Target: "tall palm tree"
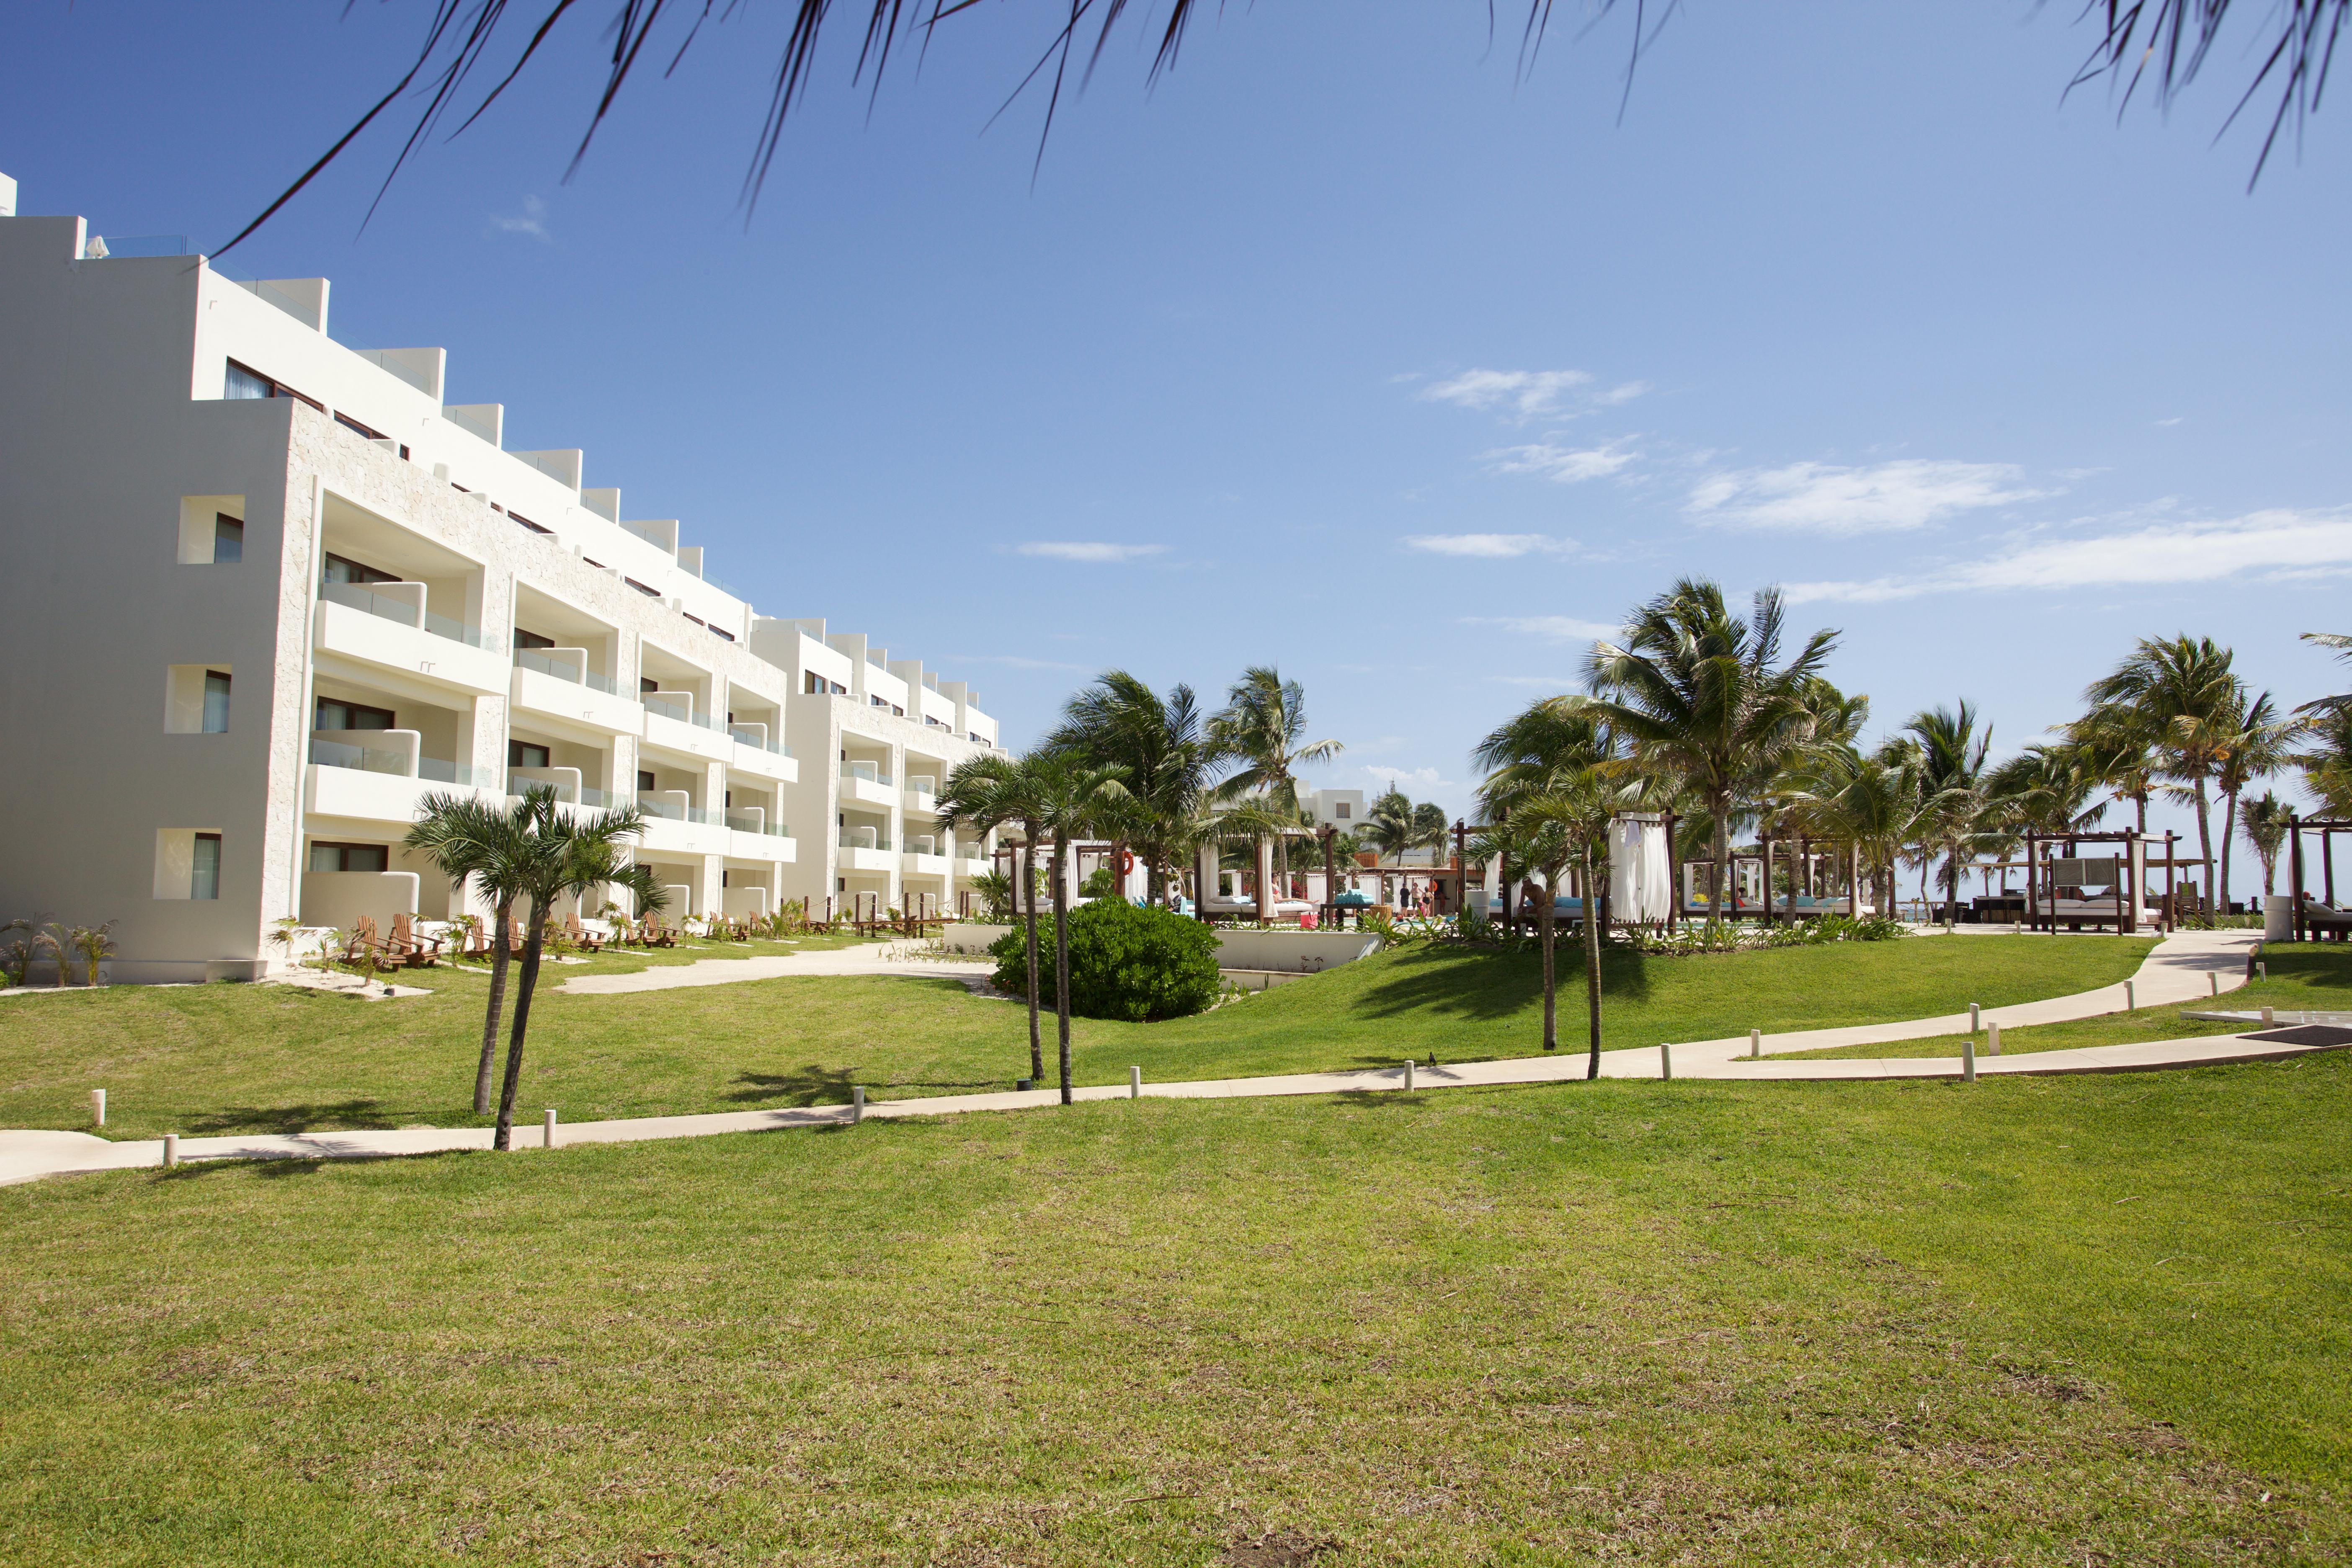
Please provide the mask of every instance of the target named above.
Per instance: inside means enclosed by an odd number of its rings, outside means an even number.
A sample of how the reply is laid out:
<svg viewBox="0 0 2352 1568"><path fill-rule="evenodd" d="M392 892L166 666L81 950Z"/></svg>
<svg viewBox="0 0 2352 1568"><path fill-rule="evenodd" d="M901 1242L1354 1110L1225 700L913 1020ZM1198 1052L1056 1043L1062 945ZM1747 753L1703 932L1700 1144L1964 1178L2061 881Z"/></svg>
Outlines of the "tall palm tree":
<svg viewBox="0 0 2352 1568"><path fill-rule="evenodd" d="M951 832L967 825L982 833L1017 823L1023 832L1016 864L1018 899L1025 927L1027 1011L1032 1084L1043 1078L1040 1005L1038 915L1036 893L1036 848L1044 837L1044 810L1037 754L1032 753L1018 759L991 754L970 759L952 769L935 805L941 825Z"/></svg>
<svg viewBox="0 0 2352 1568"><path fill-rule="evenodd" d="M1760 589L1745 618L1729 613L1717 584L1686 578L1634 612L1620 642L1599 641L1588 658L1591 715L1630 746L1633 761L1645 769L1671 776L1701 803L1711 818L1711 900L1716 919L1723 918L1730 818L1742 795L1785 765L1814 735L1815 685L1838 633L1817 630L1786 664L1780 659L1786 608L1778 588Z"/></svg>
<svg viewBox="0 0 2352 1568"><path fill-rule="evenodd" d="M2266 791L2260 796L2245 802L2240 823L2242 834L2257 856L2263 869L2263 892L2266 896L2275 892L2275 870L2279 854L2284 843L2290 819L2290 811L2272 792Z"/></svg>
<svg viewBox="0 0 2352 1568"><path fill-rule="evenodd" d="M1401 868L1405 854L1418 844L1417 830L1413 819L1413 806L1409 797L1392 786L1375 799L1367 812L1362 836L1379 855L1392 856Z"/></svg>
<svg viewBox="0 0 2352 1568"><path fill-rule="evenodd" d="M2352 711L2352 692L2327 696L2301 705L2294 710L2299 714L2325 714ZM2336 650L2341 658L2352 662L2352 635L2314 632L2300 634L2301 639L2317 646Z"/></svg>
<svg viewBox="0 0 2352 1568"><path fill-rule="evenodd" d="M1922 804L1917 773L1909 752L1902 748L1884 748L1870 756L1849 745L1811 747L1783 779L1792 810L1815 836L1850 845L1855 858L1857 885L1866 876L1880 915L1892 914L1895 898L1895 871L1916 836Z"/></svg>
<svg viewBox="0 0 2352 1568"><path fill-rule="evenodd" d="M2192 638L2185 634L2168 639L2142 639L2118 668L2086 689L2085 699L2095 713L2105 710L2116 728L2146 733L2164 772L2196 809L2204 889L2210 900L2216 891L2209 793L2234 733L2232 723L2243 706L2243 686L2231 668L2232 653L2207 638Z"/></svg>
<svg viewBox="0 0 2352 1568"><path fill-rule="evenodd" d="M1115 668L1066 700L1061 723L1045 741L1048 748L1073 752L1095 766L1122 766L1132 804L1128 814L1136 845L1145 856L1150 900L1157 904L1162 898L1168 868L1174 863L1175 842L1209 788L1216 757L1195 694L1188 685L1175 685L1164 700L1138 677Z"/></svg>
<svg viewBox="0 0 2352 1568"><path fill-rule="evenodd" d="M2303 783L2324 814L2339 817L2352 815L2352 708L2317 714L2305 721L2304 735L2312 743L2294 759L2303 772Z"/></svg>
<svg viewBox="0 0 2352 1568"><path fill-rule="evenodd" d="M528 924L493 1142L494 1150L509 1150L530 1009L542 957L546 926L554 906L564 898L576 898L597 884L635 881L625 859L628 842L643 833L644 815L635 804L606 810L583 821L561 810L552 785L530 784L522 798L532 846L520 879L529 903Z"/></svg>
<svg viewBox="0 0 2352 1568"><path fill-rule="evenodd" d="M2274 775L2292 764L2294 743L2302 727L2294 720L2280 717L2271 693L2264 691L2242 701L2228 725L2223 752L2216 766L2215 782L2225 805L2220 868L2218 910L2226 911L2230 901L2232 846L2236 837L2241 794L2253 784Z"/></svg>
<svg viewBox="0 0 2352 1568"><path fill-rule="evenodd" d="M1052 879L1055 925L1055 1000L1061 1103L1072 1102L1067 917L1068 913L1067 858L1070 843L1093 832L1103 808L1126 800L1123 767L1090 767L1070 757L1048 753L1024 761L1033 771L1038 824L1053 841Z"/></svg>
<svg viewBox="0 0 2352 1568"><path fill-rule="evenodd" d="M1209 720L1207 735L1213 760L1238 762L1241 766L1217 787L1220 798L1232 799L1251 795L1270 795L1286 809L1297 798L1296 767L1326 763L1345 750L1341 742L1332 739L1306 741L1308 728L1301 683L1284 679L1271 665L1248 668L1228 690L1227 704ZM1286 846L1277 842L1283 873L1287 875Z"/></svg>
<svg viewBox="0 0 2352 1568"><path fill-rule="evenodd" d="M1600 910L1597 878L1606 870L1606 829L1618 812L1630 806L1635 784L1616 777L1613 739L1585 705L1540 700L1488 734L1473 752L1474 761L1486 771L1479 799L1481 817L1497 825L1516 863L1540 871L1547 889L1538 917L1543 985L1543 1049L1557 1049L1554 920L1559 874L1570 861L1580 866L1591 1051L1588 1077L1597 1077L1601 1037Z"/></svg>
<svg viewBox="0 0 2352 1568"><path fill-rule="evenodd" d="M2083 768L2119 802L2128 801L2134 807L2136 830L2144 837L2147 833L2147 805L2158 790L2164 763L2156 748L2154 727L2135 709L2095 709L2066 727L2067 742Z"/></svg>
<svg viewBox="0 0 2352 1568"><path fill-rule="evenodd" d="M506 932L516 901L526 895L525 873L538 849L531 827L536 817L526 800L496 806L478 795L432 793L423 797L418 819L404 838L405 847L426 856L460 889L469 886L494 908L490 942L490 975L474 1094L474 1114L489 1113L499 1032L509 980L510 956Z"/></svg>
<svg viewBox="0 0 2352 1568"><path fill-rule="evenodd" d="M1977 710L1964 698L1954 710L1940 706L1916 713L1904 729L1918 744L1924 800L1923 826L1946 853L1947 927L1956 923L1958 895L1962 874L1961 847L1980 827L1986 813L1985 775L1991 732L1990 724L1979 734Z"/></svg>

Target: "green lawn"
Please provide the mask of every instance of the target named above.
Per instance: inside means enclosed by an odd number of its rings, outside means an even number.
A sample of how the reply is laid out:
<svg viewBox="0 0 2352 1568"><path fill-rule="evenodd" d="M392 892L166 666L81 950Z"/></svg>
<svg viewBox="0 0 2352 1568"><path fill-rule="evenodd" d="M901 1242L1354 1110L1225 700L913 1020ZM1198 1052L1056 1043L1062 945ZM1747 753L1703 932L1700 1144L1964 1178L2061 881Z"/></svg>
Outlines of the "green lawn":
<svg viewBox="0 0 2352 1568"><path fill-rule="evenodd" d="M2269 977L2189 1007L2147 1008L2060 1024L2002 1029L2003 1055L2239 1033L2260 1026L2190 1019L2186 1012L2222 1009L2257 1011L2266 1004L2282 1013L2306 1011L2352 1011L2352 946L2308 944L2265 949ZM1770 1060L1801 1060L1843 1058L1950 1058L1961 1055L1964 1036L1958 1034L1890 1045L1870 1045L1768 1055ZM1986 1049L1986 1037L1976 1037L1979 1054Z"/></svg>
<svg viewBox="0 0 2352 1568"><path fill-rule="evenodd" d="M109 1089L111 1136L468 1124L485 980L443 968L408 977L436 989L425 997L376 1003L272 986L122 988L0 1000L0 1127L81 1127L91 1087ZM1007 1088L1028 1069L1024 1010L1018 1004L976 997L957 981L892 978L784 979L631 995L567 996L549 989L562 977L636 964L635 956L549 968L535 1010L520 1113L527 1121L551 1105L568 1121L846 1101L854 1082L883 1094L922 1095ZM1410 945L1186 1019L1149 1026L1078 1020L1073 1058L1081 1083L1123 1083L1132 1063L1156 1081L1385 1065L1409 1056L1454 1061L1532 1054L1539 1048L1538 967L1534 957ZM2145 941L1990 937L1921 939L1677 959L1612 953L1607 973L1607 1045L1626 1046L1923 1016L2105 986L2133 971L2152 943ZM1563 1047L1583 1042L1581 969L1566 970L1562 992Z"/></svg>
<svg viewBox="0 0 2352 1568"><path fill-rule="evenodd" d="M540 1153L130 1172L0 1189L0 1561L52 1565L1212 1563L2320 1563L2352 1557L2351 1246L2343 1153L2352 1134L2352 1063L2337 1053L2282 1063L2120 1078L1775 1086L1641 1080L1302 1100L1103 1102L1038 1112Z"/></svg>

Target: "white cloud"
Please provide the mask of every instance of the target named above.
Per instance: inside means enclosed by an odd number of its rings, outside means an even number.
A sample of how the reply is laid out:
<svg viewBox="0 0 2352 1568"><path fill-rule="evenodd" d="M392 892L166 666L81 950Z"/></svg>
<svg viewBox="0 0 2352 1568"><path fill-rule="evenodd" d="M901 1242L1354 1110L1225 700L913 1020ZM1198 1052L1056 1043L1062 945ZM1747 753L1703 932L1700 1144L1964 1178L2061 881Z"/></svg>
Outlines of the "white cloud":
<svg viewBox="0 0 2352 1568"><path fill-rule="evenodd" d="M1861 580L1791 584L1786 589L1791 601L1888 602L1948 592L2037 591L2209 583L2250 573L2291 579L2352 568L2352 508L2313 512L2277 508L2227 520L2158 523L2099 535L2028 542L1981 561L1958 563L1928 573Z"/></svg>
<svg viewBox="0 0 2352 1568"><path fill-rule="evenodd" d="M1728 472L1710 476L1693 489L1687 510L1700 520L1758 528L1842 534L1916 531L1949 514L2023 501L2050 493L2021 485L2021 471L2011 465L1903 458L1864 468L1801 462L1773 469Z"/></svg>
<svg viewBox="0 0 2352 1568"><path fill-rule="evenodd" d="M2182 422L2184 416L2172 416L2156 420L2154 423L2159 427L2168 427L2177 426Z"/></svg>
<svg viewBox="0 0 2352 1568"><path fill-rule="evenodd" d="M1027 542L1015 546L1015 552L1026 556L1045 558L1085 563L1117 563L1165 552L1168 547L1160 544L1126 544L1099 542Z"/></svg>
<svg viewBox="0 0 2352 1568"><path fill-rule="evenodd" d="M1465 624L1499 626L1515 633L1564 642L1590 641L1618 637L1622 630L1621 626L1563 616L1467 617Z"/></svg>
<svg viewBox="0 0 2352 1568"><path fill-rule="evenodd" d="M1465 533L1408 536L1403 542L1407 548L1442 555L1479 558L1514 558L1533 553L1569 553L1577 549L1573 542L1536 534Z"/></svg>
<svg viewBox="0 0 2352 1568"><path fill-rule="evenodd" d="M1578 409L1621 405L1648 392L1648 384L1637 381L1622 383L1606 389L1592 389L1595 377L1580 370L1504 371L1481 368L1468 371L1425 387L1419 395L1423 400L1446 402L1475 410L1501 410L1523 420L1564 414Z"/></svg>
<svg viewBox="0 0 2352 1568"><path fill-rule="evenodd" d="M1360 771L1365 779L1378 790L1384 790L1391 784L1409 795L1418 792L1432 792L1458 787L1456 782L1443 778L1433 767L1407 770L1365 765Z"/></svg>
<svg viewBox="0 0 2352 1568"><path fill-rule="evenodd" d="M503 232L520 234L546 242L551 240L544 223L548 206L544 200L535 195L527 195L523 198L521 214L509 216L494 215L488 219L493 227Z"/></svg>
<svg viewBox="0 0 2352 1568"><path fill-rule="evenodd" d="M1566 483L1612 476L1633 462L1637 456L1629 438L1619 438L1592 447L1569 448L1548 441L1505 448L1486 454L1496 472L1506 474L1532 474Z"/></svg>

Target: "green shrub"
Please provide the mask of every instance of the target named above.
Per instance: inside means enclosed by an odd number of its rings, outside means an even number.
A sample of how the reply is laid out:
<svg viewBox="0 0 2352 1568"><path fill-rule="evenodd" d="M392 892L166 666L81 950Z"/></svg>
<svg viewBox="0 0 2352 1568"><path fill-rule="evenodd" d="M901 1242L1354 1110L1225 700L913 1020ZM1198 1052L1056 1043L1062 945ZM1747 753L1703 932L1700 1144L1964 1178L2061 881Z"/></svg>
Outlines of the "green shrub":
<svg viewBox="0 0 2352 1568"><path fill-rule="evenodd" d="M1068 917L1071 1008L1076 1016L1133 1021L1150 1021L1191 1016L1205 1010L1217 999L1220 980L1215 935L1210 927L1160 907L1139 907L1121 899L1104 899L1081 907ZM1025 931L1017 926L989 949L998 965L992 984L1007 994L1026 995ZM1051 916L1041 913L1039 923L1040 998L1050 1006L1054 992L1054 951Z"/></svg>

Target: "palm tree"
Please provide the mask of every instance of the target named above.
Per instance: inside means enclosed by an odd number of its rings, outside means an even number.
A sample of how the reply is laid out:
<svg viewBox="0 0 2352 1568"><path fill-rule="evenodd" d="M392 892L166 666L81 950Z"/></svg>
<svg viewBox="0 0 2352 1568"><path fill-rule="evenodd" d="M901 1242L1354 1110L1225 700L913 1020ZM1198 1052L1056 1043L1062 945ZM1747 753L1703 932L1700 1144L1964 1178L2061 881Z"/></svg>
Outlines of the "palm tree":
<svg viewBox="0 0 2352 1568"><path fill-rule="evenodd" d="M2352 815L2352 709L2320 713L2306 721L2303 733L2315 743L2294 759L2303 771L2303 782L2325 815L2340 817Z"/></svg>
<svg viewBox="0 0 2352 1568"><path fill-rule="evenodd" d="M539 848L533 841L534 815L526 799L495 806L478 795L431 793L420 803L420 816L404 838L404 847L425 856L459 889L469 885L494 908L489 943L490 974L474 1094L474 1115L488 1114L499 1032L509 978L510 954L507 933L516 901L526 895L525 870Z"/></svg>
<svg viewBox="0 0 2352 1568"><path fill-rule="evenodd" d="M987 754L956 765L935 805L942 826L951 831L968 826L982 833L1017 823L1023 834L1016 862L1017 897L1024 917L1031 1083L1043 1078L1035 855L1044 833L1044 798L1040 786L1040 757L1034 752L1020 759Z"/></svg>
<svg viewBox="0 0 2352 1568"><path fill-rule="evenodd" d="M2284 771L2293 762L2293 745L2301 725L2280 716L2270 692L2264 691L2243 702L2227 726L2224 749L2216 768L2215 781L2225 805L2219 882L2219 911L2229 910L2232 845L2237 835L2240 796L2251 784Z"/></svg>
<svg viewBox="0 0 2352 1568"><path fill-rule="evenodd" d="M2144 837L2147 833L2147 806L2158 791L2164 764L2156 749L2153 730L2135 709L2095 710L2066 727L2067 742L2086 773L2120 801L2128 801L2134 805L2136 830Z"/></svg>
<svg viewBox="0 0 2352 1568"><path fill-rule="evenodd" d="M1345 748L1338 740L1305 741L1307 728L1302 685L1296 680L1284 681L1271 666L1248 668L1228 691L1227 705L1210 719L1207 734L1212 759L1242 763L1215 791L1222 799L1233 799L1250 795L1271 795L1285 809L1295 810L1297 792L1294 768L1328 763ZM1282 872L1287 875L1286 846L1277 839Z"/></svg>
<svg viewBox="0 0 2352 1568"><path fill-rule="evenodd" d="M1207 792L1215 755L1192 689L1179 683L1163 700L1141 679L1123 670L1111 670L1066 701L1061 725L1046 740L1047 748L1074 752L1094 766L1123 766L1127 789L1132 799L1129 831L1146 860L1149 899L1156 904L1161 900L1168 868L1173 864L1175 841Z"/></svg>
<svg viewBox="0 0 2352 1568"><path fill-rule="evenodd" d="M1125 800L1123 767L1089 767L1072 759L1048 754L1034 759L1035 802L1040 827L1053 837L1052 884L1054 901L1058 1058L1061 1103L1072 1102L1066 867L1069 844L1092 831L1104 806Z"/></svg>
<svg viewBox="0 0 2352 1568"><path fill-rule="evenodd" d="M1597 877L1606 865L1605 836L1611 820L1629 805L1633 787L1615 777L1614 742L1584 704L1540 700L1491 732L1473 752L1474 761L1487 771L1479 800L1481 816L1496 825L1516 863L1540 870L1547 889L1538 917L1543 985L1543 1049L1557 1049L1554 920L1559 874L1571 860L1580 865L1591 1057L1587 1078L1597 1077L1601 1037L1600 910Z"/></svg>
<svg viewBox="0 0 2352 1568"><path fill-rule="evenodd" d="M1979 735L1977 710L1964 698L1955 710L1939 706L1916 713L1904 731L1918 743L1924 799L1923 827L1946 854L1947 928L1957 922L1957 900L1961 876L1960 846L1977 832L1986 815L1985 773L1991 732L1990 725Z"/></svg>
<svg viewBox="0 0 2352 1568"><path fill-rule="evenodd" d="M1405 854L1418 844L1417 829L1413 818L1413 806L1408 796L1391 786L1374 800L1368 811L1361 835L1378 854L1393 856L1401 868Z"/></svg>
<svg viewBox="0 0 2352 1568"><path fill-rule="evenodd" d="M650 869L625 865L626 842L642 834L645 816L635 804L603 811L583 822L562 811L551 785L530 784L521 801L531 847L519 878L529 902L528 929L498 1110L493 1149L509 1150L530 1007L542 957L547 922L554 906L563 898L576 898L596 885L619 881L640 889L650 885Z"/></svg>
<svg viewBox="0 0 2352 1568"><path fill-rule="evenodd" d="M1821 668L1837 643L1835 630L1817 630L1790 661L1780 663L1786 607L1777 587L1758 591L1748 617L1731 616L1717 584L1686 578L1633 613L1620 643L1597 642L1588 660L1591 714L1630 746L1633 760L1647 771L1670 776L1702 804L1711 821L1711 897L1717 920L1723 918L1729 819L1741 796L1784 766L1812 737Z"/></svg>
<svg viewBox="0 0 2352 1568"><path fill-rule="evenodd" d="M2095 711L2107 710L2110 724L2147 736L2165 774L2196 807L2204 888L2209 899L2216 892L2209 791L2236 732L2231 725L2244 706L2242 683L2231 669L2232 653L2206 638L2191 638L2185 634L2168 639L2141 639L2123 664L2085 689L2085 699Z"/></svg>
<svg viewBox="0 0 2352 1568"><path fill-rule="evenodd" d="M2352 692L2325 697L2299 706L2295 710L2298 714L2327 714L2352 711ZM2326 633L2303 633L2300 639L2317 646L2336 650L2342 658L2352 661L2352 635Z"/></svg>
<svg viewBox="0 0 2352 1568"><path fill-rule="evenodd" d="M1851 845L1855 859L1856 894L1866 874L1879 914L1891 915L1895 899L1895 871L1916 833L1922 805L1917 774L1907 751L1885 747L1867 757L1850 745L1812 747L1783 778L1793 813L1818 837Z"/></svg>
<svg viewBox="0 0 2352 1568"><path fill-rule="evenodd" d="M2243 837L2257 855L2263 869L2263 892L2266 896L2275 892L2275 871L2278 856L2283 848L2290 820L2289 809L2267 790L2262 795L2245 803L2239 825Z"/></svg>
<svg viewBox="0 0 2352 1568"><path fill-rule="evenodd" d="M95 987L99 983L100 963L119 951L111 934L115 921L106 921L95 927L74 927L71 935L72 945L85 959L85 986Z"/></svg>

